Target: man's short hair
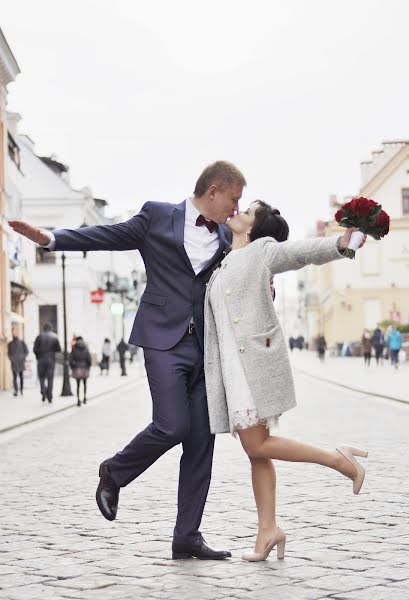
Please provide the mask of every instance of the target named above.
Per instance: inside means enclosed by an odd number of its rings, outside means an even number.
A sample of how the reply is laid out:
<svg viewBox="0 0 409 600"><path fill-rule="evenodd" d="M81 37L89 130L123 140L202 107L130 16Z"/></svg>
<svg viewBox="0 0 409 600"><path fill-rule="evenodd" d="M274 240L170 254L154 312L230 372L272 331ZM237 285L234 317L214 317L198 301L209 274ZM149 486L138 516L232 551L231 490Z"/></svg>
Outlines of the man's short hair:
<svg viewBox="0 0 409 600"><path fill-rule="evenodd" d="M43 327L43 331L47 332L48 331L52 331L52 327L51 323L47 322L45 323L44 323Z"/></svg>
<svg viewBox="0 0 409 600"><path fill-rule="evenodd" d="M205 168L195 184L194 195L201 198L212 185L216 185L222 191L235 185L246 186L247 183L242 173L231 163L224 161L218 161Z"/></svg>

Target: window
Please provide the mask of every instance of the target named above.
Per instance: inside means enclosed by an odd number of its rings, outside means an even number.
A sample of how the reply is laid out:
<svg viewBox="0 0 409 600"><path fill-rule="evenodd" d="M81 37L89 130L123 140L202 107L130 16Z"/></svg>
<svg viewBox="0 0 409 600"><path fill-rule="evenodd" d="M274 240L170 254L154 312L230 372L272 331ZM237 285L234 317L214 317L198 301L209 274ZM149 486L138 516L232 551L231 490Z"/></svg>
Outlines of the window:
<svg viewBox="0 0 409 600"><path fill-rule="evenodd" d="M39 305L39 318L40 332L44 331L43 330L44 323L50 323L54 332L58 334L57 305Z"/></svg>
<svg viewBox="0 0 409 600"><path fill-rule="evenodd" d="M405 215L409 215L409 188L406 188L402 189L402 213Z"/></svg>
<svg viewBox="0 0 409 600"><path fill-rule="evenodd" d="M365 245L360 251L358 255L360 261L361 271L361 275L375 276L381 274L381 246L370 241L365 244Z"/></svg>
<svg viewBox="0 0 409 600"><path fill-rule="evenodd" d="M19 147L10 133L8 131L8 152L11 159L16 165L19 170L20 168L20 152Z"/></svg>

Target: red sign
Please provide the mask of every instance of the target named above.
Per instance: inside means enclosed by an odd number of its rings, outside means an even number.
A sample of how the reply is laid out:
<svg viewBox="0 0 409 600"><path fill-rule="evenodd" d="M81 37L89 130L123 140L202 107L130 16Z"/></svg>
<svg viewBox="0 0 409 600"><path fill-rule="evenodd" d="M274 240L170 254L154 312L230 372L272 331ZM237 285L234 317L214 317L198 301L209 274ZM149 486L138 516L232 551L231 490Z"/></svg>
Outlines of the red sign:
<svg viewBox="0 0 409 600"><path fill-rule="evenodd" d="M95 290L90 292L91 299L91 303L96 303L98 304L103 303L104 299L104 290L100 289Z"/></svg>

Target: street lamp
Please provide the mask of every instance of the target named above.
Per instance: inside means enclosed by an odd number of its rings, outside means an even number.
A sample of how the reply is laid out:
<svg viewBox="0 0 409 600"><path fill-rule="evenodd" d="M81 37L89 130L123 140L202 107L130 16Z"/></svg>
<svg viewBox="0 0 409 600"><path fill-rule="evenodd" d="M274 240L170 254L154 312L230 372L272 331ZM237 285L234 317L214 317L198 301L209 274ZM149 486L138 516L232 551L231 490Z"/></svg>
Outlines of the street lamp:
<svg viewBox="0 0 409 600"><path fill-rule="evenodd" d="M68 357L67 328L66 292L65 267L65 263L66 257L64 251L61 256L62 266L62 281L63 303L63 316L64 338L63 368L63 384L62 389L61 396L71 396L73 395L70 384L69 362ZM84 222L79 228L87 227L87 224ZM84 258L86 258L87 252L83 251Z"/></svg>
<svg viewBox="0 0 409 600"><path fill-rule="evenodd" d="M70 384L69 365L68 357L67 334L66 293L65 270L65 261L66 259L64 251L61 256L62 264L62 281L63 303L63 313L64 335L64 345L63 368L63 385L62 389L61 396L71 396L73 395Z"/></svg>

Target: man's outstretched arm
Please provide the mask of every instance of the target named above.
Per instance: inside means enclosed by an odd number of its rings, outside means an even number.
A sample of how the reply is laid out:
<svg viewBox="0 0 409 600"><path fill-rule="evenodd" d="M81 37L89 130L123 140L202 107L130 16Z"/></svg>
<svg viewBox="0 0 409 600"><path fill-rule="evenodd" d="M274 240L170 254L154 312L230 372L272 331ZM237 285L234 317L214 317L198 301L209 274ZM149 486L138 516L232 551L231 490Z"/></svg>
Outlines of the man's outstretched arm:
<svg viewBox="0 0 409 600"><path fill-rule="evenodd" d="M151 214L151 203L146 203L138 214L125 222L111 225L101 225L72 229L63 229L52 231L56 243L49 249L56 250L79 251L102 250L124 250L141 249L150 224ZM37 244L44 247L48 246L52 238L49 232L33 226L23 221L10 220L9 224L13 230Z"/></svg>

